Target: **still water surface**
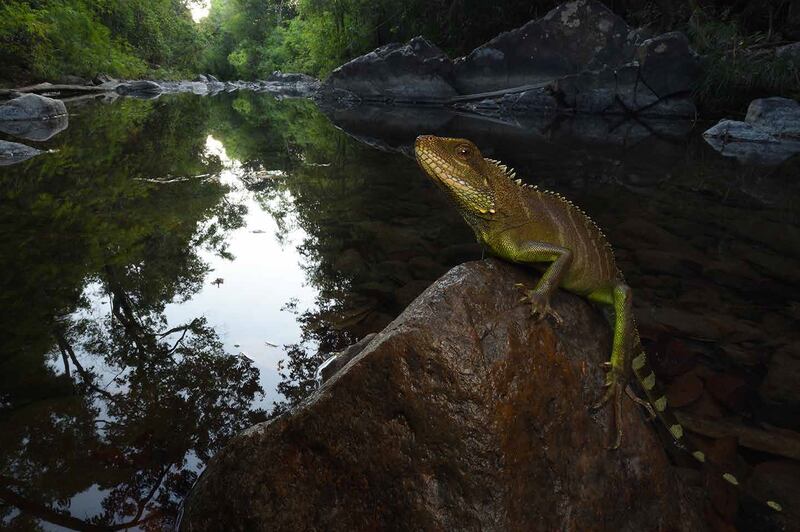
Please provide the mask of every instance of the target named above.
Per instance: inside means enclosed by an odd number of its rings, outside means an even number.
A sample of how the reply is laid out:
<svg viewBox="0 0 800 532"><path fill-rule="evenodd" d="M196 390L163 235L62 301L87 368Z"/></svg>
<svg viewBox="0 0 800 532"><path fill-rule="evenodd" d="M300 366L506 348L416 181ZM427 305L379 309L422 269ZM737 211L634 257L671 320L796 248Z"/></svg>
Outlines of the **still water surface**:
<svg viewBox="0 0 800 532"><path fill-rule="evenodd" d="M702 126L600 120L501 122L441 111L367 108L321 112L312 102L241 93L207 98L186 96L73 104L68 128L43 145L53 151L19 165L1 168L0 255L0 526L13 530L89 529L93 525L135 529L170 529L182 500L208 460L234 433L302 399L314 388L313 371L328 354L385 325L448 267L482 256L466 227L409 158L412 140L420 132L469 136L489 155L513 165L524 179L561 192L586 209L607 232L634 293L642 334L674 396L690 411L714 418L800 430L797 372L800 340L800 184L797 159L776 167L748 167L719 155L698 140ZM739 450L752 465L771 464L781 458Z"/></svg>

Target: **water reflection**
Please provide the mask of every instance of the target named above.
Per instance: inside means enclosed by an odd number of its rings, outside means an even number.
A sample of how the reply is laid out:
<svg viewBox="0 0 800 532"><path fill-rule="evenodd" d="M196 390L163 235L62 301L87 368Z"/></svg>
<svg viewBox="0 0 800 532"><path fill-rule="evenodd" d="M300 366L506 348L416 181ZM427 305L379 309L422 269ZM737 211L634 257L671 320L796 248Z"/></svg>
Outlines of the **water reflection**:
<svg viewBox="0 0 800 532"><path fill-rule="evenodd" d="M0 523L13 530L122 526L146 529L170 528L179 503L210 456L236 431L302 400L315 387L314 370L328 354L388 324L406 305L449 267L482 256L468 229L408 156L413 138L421 132L473 137L486 152L516 167L520 176L573 198L595 217L618 249L619 262L635 292L636 309L643 334L665 380L700 380L699 394L682 399L705 415L761 421L796 430L800 404L790 372L774 370L774 352L790 365L799 344L800 254L797 160L772 170L745 168L722 158L693 136L643 134L639 126L549 124L543 128L433 110L367 109L330 114L339 130L309 102L242 93L205 98L183 95L147 101L85 102L73 109L69 128L37 146L55 151L1 171L0 268ZM753 463L772 458L747 455Z"/></svg>
<svg viewBox="0 0 800 532"><path fill-rule="evenodd" d="M293 243L300 233L284 230L279 241L272 237L278 226L238 178L248 170L227 157L221 143L208 135L211 110L200 99L176 98L168 102L120 101L113 106L81 107L69 131L51 141L52 154L2 173L5 208L0 215L3 285L0 307L3 331L0 388L0 518L7 529L171 528L178 505L206 462L231 435L264 417L278 381L276 346L297 340L299 327L291 315L279 309L290 299L303 308L313 303L314 289L305 286Z"/></svg>

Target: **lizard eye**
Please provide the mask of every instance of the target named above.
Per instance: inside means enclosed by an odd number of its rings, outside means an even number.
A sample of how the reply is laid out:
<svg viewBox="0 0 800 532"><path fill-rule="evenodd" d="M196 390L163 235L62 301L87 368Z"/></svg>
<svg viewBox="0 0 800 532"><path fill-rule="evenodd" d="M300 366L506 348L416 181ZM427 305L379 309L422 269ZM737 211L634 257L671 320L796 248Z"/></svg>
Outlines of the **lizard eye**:
<svg viewBox="0 0 800 532"><path fill-rule="evenodd" d="M456 154L465 159L469 158L472 154L472 150L469 146L465 145L461 145L456 148Z"/></svg>

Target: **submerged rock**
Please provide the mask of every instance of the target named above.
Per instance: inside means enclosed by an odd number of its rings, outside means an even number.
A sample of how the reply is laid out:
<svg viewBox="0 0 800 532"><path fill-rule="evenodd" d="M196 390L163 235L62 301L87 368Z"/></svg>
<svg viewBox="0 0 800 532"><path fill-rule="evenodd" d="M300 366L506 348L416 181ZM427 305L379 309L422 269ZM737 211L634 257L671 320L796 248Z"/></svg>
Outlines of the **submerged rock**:
<svg viewBox="0 0 800 532"><path fill-rule="evenodd" d="M610 351L610 331L601 314L580 298L559 292L553 305L565 321L559 328L546 321L534 324L513 283L534 281L524 270L494 259L457 266L424 292L408 309L327 380L320 389L295 411L242 432L214 457L188 497L181 528L188 531L219 530L702 530L697 504L687 497L657 437L630 400L623 403L624 438L621 450L607 450L611 428L608 410L593 415L587 408L602 391L603 374L598 367Z"/></svg>
<svg viewBox="0 0 800 532"><path fill-rule="evenodd" d="M7 121L47 120L68 115L66 107L62 101L45 97L35 94L25 94L15 98L0 106L0 122Z"/></svg>
<svg viewBox="0 0 800 532"><path fill-rule="evenodd" d="M42 151L22 144L0 140L0 166L5 166L19 163L31 158L42 153Z"/></svg>
<svg viewBox="0 0 800 532"><path fill-rule="evenodd" d="M388 44L362 56L358 57L334 70L320 88L325 94L335 94L335 91L348 91L365 100L400 102L442 102L457 94L452 85L452 64L449 58L438 48L422 37L415 37L405 44L394 43Z"/></svg>
<svg viewBox="0 0 800 532"><path fill-rule="evenodd" d="M40 142L48 140L67 128L69 124L69 119L68 115L65 115L45 120L36 120L0 121L0 132L6 133L22 139Z"/></svg>
<svg viewBox="0 0 800 532"><path fill-rule="evenodd" d="M704 140L723 155L733 157L745 163L768 165L777 165L800 153L800 103L786 98L775 97L753 100L749 106L744 122L724 119L703 133Z"/></svg>

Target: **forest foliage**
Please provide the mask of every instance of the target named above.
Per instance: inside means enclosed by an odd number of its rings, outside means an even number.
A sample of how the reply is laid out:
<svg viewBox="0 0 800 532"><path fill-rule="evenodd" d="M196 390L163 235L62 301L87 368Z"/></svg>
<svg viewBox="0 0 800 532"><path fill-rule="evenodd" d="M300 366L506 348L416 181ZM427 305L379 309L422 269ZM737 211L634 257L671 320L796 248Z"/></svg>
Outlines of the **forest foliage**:
<svg viewBox="0 0 800 532"><path fill-rule="evenodd" d="M44 80L56 81L66 75L92 77L99 73L132 78L146 75L177 76L195 71L198 65L196 59L202 46L201 36L192 20L185 0L3 0L0 4L0 59L2 79L31 81Z"/></svg>
<svg viewBox="0 0 800 532"><path fill-rule="evenodd" d="M123 77L187 77L200 72L212 73L223 79L263 79L275 70L305 72L322 78L340 64L377 47L423 35L453 57L462 55L501 32L517 27L557 6L560 0L323 0L209 0L210 14L197 24L192 21L188 7L199 0L4 0L0 6L0 80L54 80L68 74L90 77L101 72ZM700 100L724 100L735 93L748 98L768 93L792 96L791 87L799 85L797 68L790 68L771 53L777 44L800 40L800 4L791 0L769 0L762 2L729 2L721 0L605 0L606 5L632 25L656 32L682 29L707 61L707 75L698 92Z"/></svg>

